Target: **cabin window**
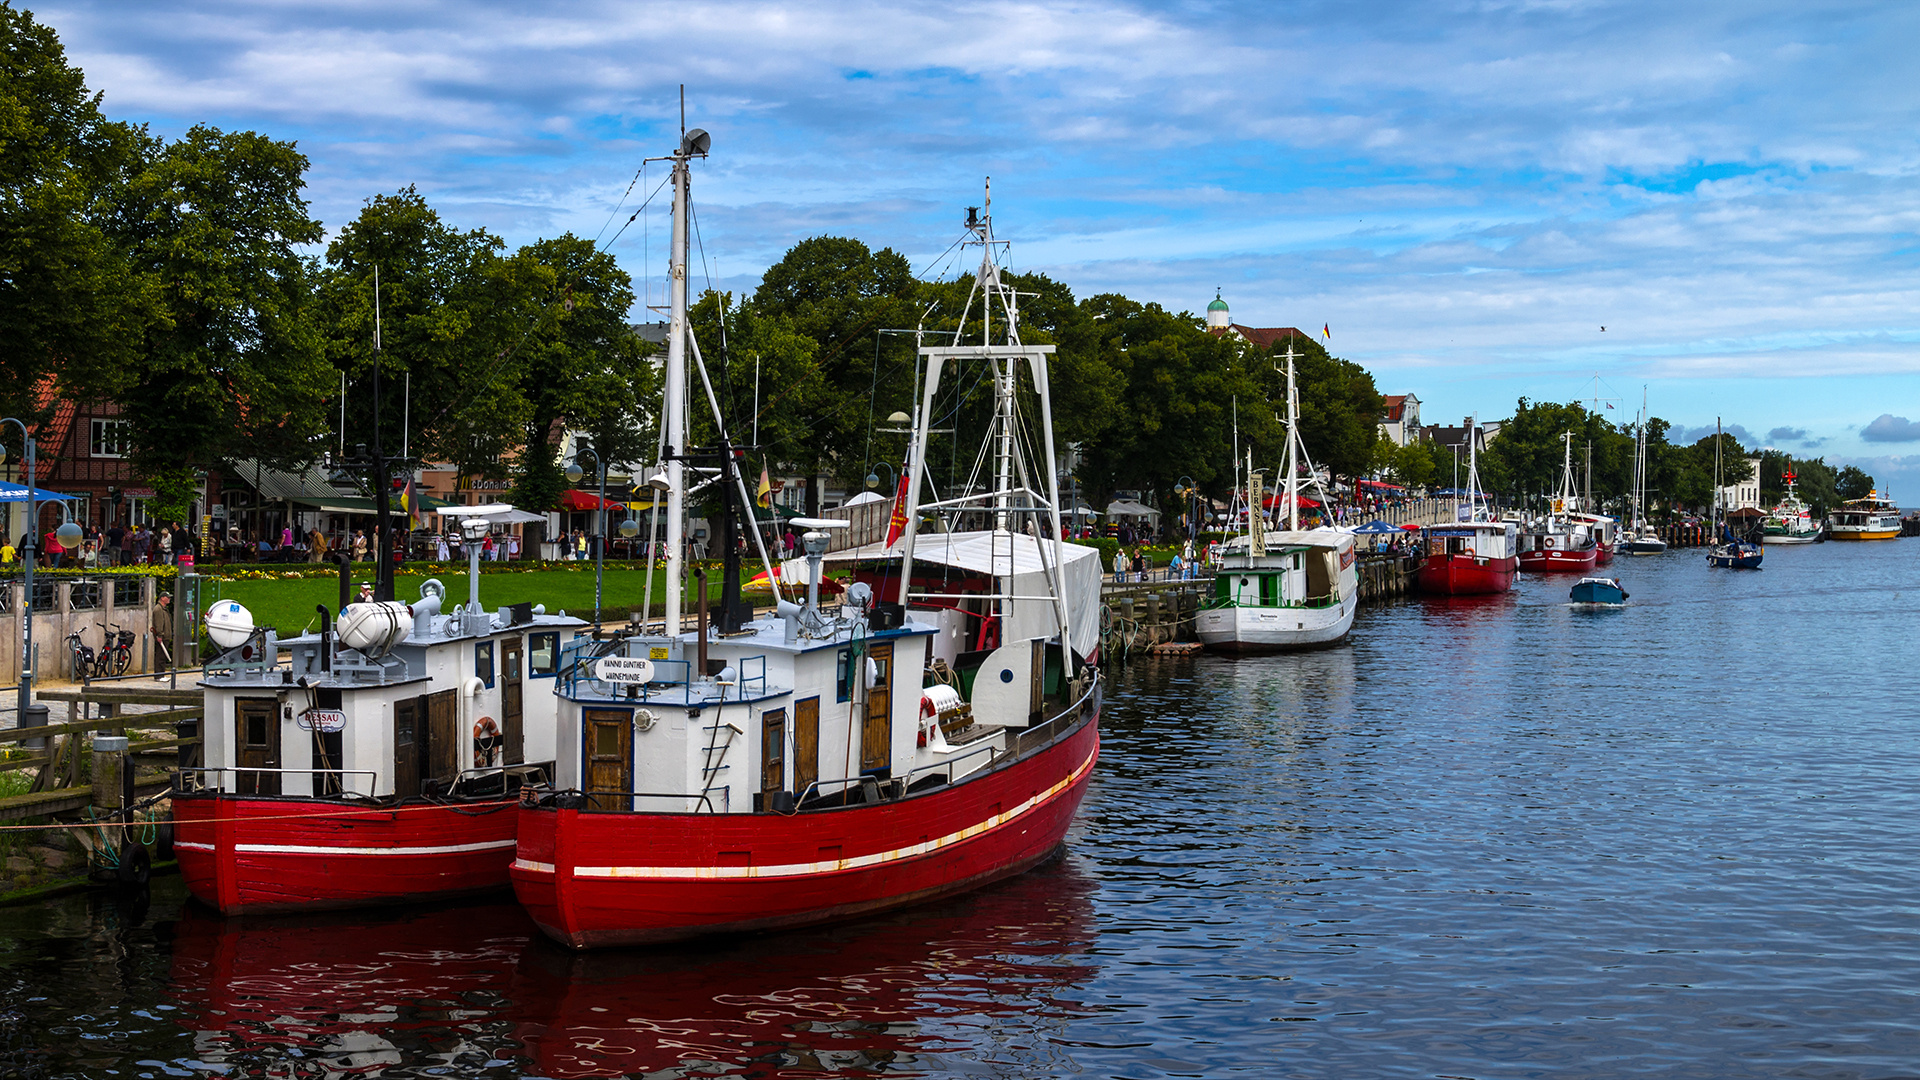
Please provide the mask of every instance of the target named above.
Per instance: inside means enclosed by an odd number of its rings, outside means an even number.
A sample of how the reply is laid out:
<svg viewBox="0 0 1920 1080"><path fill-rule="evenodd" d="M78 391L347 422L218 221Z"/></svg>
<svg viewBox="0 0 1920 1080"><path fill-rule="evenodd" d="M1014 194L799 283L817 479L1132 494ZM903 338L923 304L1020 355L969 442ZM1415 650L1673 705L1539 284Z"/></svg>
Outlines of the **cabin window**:
<svg viewBox="0 0 1920 1080"><path fill-rule="evenodd" d="M595 738L594 757L618 757L621 753L621 732L618 726L610 724L595 724L594 729Z"/></svg>
<svg viewBox="0 0 1920 1080"><path fill-rule="evenodd" d="M493 688L495 680L494 669L494 642L490 640L475 644L475 664L474 673L488 689Z"/></svg>
<svg viewBox="0 0 1920 1080"><path fill-rule="evenodd" d="M836 702L847 702L851 700L851 688L852 650L843 649L838 652L836 667Z"/></svg>
<svg viewBox="0 0 1920 1080"><path fill-rule="evenodd" d="M246 714L246 742L249 748L264 747L268 742L268 716L264 712L254 711Z"/></svg>
<svg viewBox="0 0 1920 1080"><path fill-rule="evenodd" d="M557 658L559 650L559 635L556 631L528 634L528 665L530 675L534 677L553 676L557 669Z"/></svg>

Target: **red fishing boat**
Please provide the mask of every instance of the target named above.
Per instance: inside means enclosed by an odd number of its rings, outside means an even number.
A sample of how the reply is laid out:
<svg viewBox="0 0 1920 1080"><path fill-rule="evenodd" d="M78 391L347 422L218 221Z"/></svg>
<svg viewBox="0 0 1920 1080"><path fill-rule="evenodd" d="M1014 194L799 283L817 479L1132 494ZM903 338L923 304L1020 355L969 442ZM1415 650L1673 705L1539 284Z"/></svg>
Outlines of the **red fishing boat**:
<svg viewBox="0 0 1920 1080"><path fill-rule="evenodd" d="M1601 559L1601 548L1591 521L1595 516L1580 514L1580 500L1574 489L1570 452L1571 432L1562 436L1565 445L1562 487L1552 500L1549 513L1531 523L1519 536L1519 569L1530 572L1578 572L1584 574L1594 569ZM1610 523L1611 518L1598 519Z"/></svg>
<svg viewBox="0 0 1920 1080"><path fill-rule="evenodd" d="M818 603L822 563L840 519L797 519L808 561L806 602L778 600L774 616L756 619L738 601L737 509L750 504L739 459L715 416L719 447L667 455L660 471L667 504L667 597L661 632L573 642L561 652L554 790L524 792L511 877L521 902L546 935L576 949L815 924L933 899L1020 873L1059 851L1098 760L1101 679L1085 660L1098 627L1074 623L1076 574L1067 574L1051 423L1045 347L1020 344L1013 300L994 259L989 214L969 210L967 242L983 249L970 304L991 304L994 341L921 349L927 368L907 462L908 485L890 597L856 581L833 610ZM943 652L929 604L952 597L913 591L921 519L941 515L950 529L973 523L980 544L1007 557L987 570L1000 580L994 648ZM993 365L996 486L981 494L922 504L928 425L943 374L970 363ZM687 464L719 463L726 586L712 627L703 601L694 633L682 631L679 559ZM684 447L689 345L685 289L688 165L708 149L705 133L693 131L674 155L673 269L665 380L668 447ZM1015 408L1020 364L1027 364L1038 409L1027 422ZM1015 477L1048 477L1044 491L1008 486ZM1020 454L1044 446L1038 467ZM1040 591L1015 594L1017 578Z"/></svg>
<svg viewBox="0 0 1920 1080"><path fill-rule="evenodd" d="M1510 591L1519 565L1517 525L1497 519L1483 498L1477 473L1478 417L1472 420L1467 433L1469 446L1468 505L1454 507L1455 522L1424 527L1421 534L1424 557L1417 578L1420 591L1434 595L1476 595Z"/></svg>
<svg viewBox="0 0 1920 1080"><path fill-rule="evenodd" d="M506 888L514 844L515 808L521 783L550 769L555 748L553 696L547 692L563 637L586 625L580 620L536 614L528 604L487 612L477 603L477 567L470 604L442 615L440 582L429 579L418 602L348 603L333 626L323 608L320 633L280 641L272 631L256 631L245 608L225 600L208 613L209 631L227 651L205 668L204 765L180 770L172 800L176 854L183 879L195 897L223 913L334 908L425 900Z"/></svg>

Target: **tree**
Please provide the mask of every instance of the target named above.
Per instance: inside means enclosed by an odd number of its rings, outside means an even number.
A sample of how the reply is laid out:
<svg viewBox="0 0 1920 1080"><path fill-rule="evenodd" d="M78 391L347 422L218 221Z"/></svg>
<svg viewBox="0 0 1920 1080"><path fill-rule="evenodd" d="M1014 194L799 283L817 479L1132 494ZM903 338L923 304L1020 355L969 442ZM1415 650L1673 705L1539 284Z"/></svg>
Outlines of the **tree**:
<svg viewBox="0 0 1920 1080"><path fill-rule="evenodd" d="M460 231L444 223L413 187L373 198L329 245L320 293L329 358L348 381L350 443L369 441L374 430L371 398L376 314L382 345L378 357L383 383L380 422L382 450L397 459L403 443L417 457L454 463L462 484L470 478L505 479L512 452L525 443L532 409L520 391L517 346L538 316L531 265L509 266L500 256L502 241L483 230ZM403 416L413 428L402 439Z"/></svg>
<svg viewBox="0 0 1920 1080"><path fill-rule="evenodd" d="M876 252L852 238L823 236L801 241L765 273L752 301L755 313L814 342L808 372L772 390L765 408L790 410L806 426L806 439L786 441L781 450L787 463L808 472L863 473L867 463L852 460L865 452L868 417L910 407L913 361L909 338L883 334L881 330L913 327L920 315L920 287L906 258L888 248ZM736 384L731 343L721 350L719 380ZM809 400L801 396L809 388L817 393Z"/></svg>
<svg viewBox="0 0 1920 1080"><path fill-rule="evenodd" d="M57 35L26 12L0 1L0 400L6 415L32 416L37 386L52 376L62 397L109 397L137 362L145 328L159 317L157 282L131 260L117 231L130 179L157 149L142 129L107 120L100 110L100 95L88 93L82 71L68 64Z"/></svg>
<svg viewBox="0 0 1920 1080"><path fill-rule="evenodd" d="M306 160L291 144L256 134L195 127L151 162L133 181L125 232L134 264L158 282L163 317L149 324L141 344L142 360L122 378L118 396L128 419L133 462L155 487L160 516L182 515L195 487L195 471L236 455L287 464L311 458L314 441L327 429L325 401L334 383L313 318L311 267L297 249L322 238L301 197Z"/></svg>
<svg viewBox="0 0 1920 1080"><path fill-rule="evenodd" d="M528 509L545 510L556 504L558 475L546 435L563 418L586 437L603 464L645 465L655 460L656 366L646 360L653 347L639 338L625 319L634 302L630 276L591 242L570 234L524 247L515 257L514 280L534 287L533 310L524 317L531 322L511 366L519 380L515 393L528 404L527 452L521 456L514 496Z"/></svg>
<svg viewBox="0 0 1920 1080"><path fill-rule="evenodd" d="M1876 490L1874 477L1855 466L1849 465L1840 469L1835 479L1835 493L1840 501L1849 501L1866 498Z"/></svg>
<svg viewBox="0 0 1920 1080"><path fill-rule="evenodd" d="M1392 471L1398 483L1412 487L1419 487L1431 484L1438 474L1436 460L1431 452L1432 444L1415 440L1398 449L1394 456Z"/></svg>

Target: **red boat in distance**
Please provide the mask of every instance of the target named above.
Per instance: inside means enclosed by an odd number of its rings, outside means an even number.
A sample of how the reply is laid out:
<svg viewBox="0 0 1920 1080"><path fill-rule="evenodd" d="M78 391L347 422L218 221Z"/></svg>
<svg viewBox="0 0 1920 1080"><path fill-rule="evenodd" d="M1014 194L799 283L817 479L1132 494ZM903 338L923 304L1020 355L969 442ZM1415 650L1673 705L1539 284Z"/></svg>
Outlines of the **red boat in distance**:
<svg viewBox="0 0 1920 1080"><path fill-rule="evenodd" d="M1468 475L1469 500L1466 506L1454 505L1454 522L1428 526L1421 531L1422 547L1425 557L1417 576L1420 591L1432 595L1479 595L1506 592L1513 588L1515 574L1519 566L1517 524L1498 519L1482 496L1477 471L1477 448L1481 439L1476 416L1470 420Z"/></svg>
<svg viewBox="0 0 1920 1080"><path fill-rule="evenodd" d="M1517 528L1514 523L1498 521L1471 521L1425 527L1421 533L1425 557L1418 574L1419 589L1425 593L1439 595L1472 595L1504 592L1512 589L1519 562L1517 553Z"/></svg>
<svg viewBox="0 0 1920 1080"><path fill-rule="evenodd" d="M1538 532L1521 535L1522 549L1519 555L1519 569L1530 572L1590 572L1597 564L1600 549L1592 537L1570 532Z"/></svg>

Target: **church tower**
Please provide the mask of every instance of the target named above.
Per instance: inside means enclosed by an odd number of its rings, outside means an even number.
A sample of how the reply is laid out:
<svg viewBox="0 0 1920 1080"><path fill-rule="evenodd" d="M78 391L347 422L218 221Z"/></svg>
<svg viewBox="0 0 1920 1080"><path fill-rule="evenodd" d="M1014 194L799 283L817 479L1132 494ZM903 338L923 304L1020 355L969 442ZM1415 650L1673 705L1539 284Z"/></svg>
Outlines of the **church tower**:
<svg viewBox="0 0 1920 1080"><path fill-rule="evenodd" d="M1229 312L1229 305L1221 298L1220 291L1216 290L1216 299L1208 305L1206 315L1206 325L1209 330L1223 329L1229 327L1231 323Z"/></svg>

